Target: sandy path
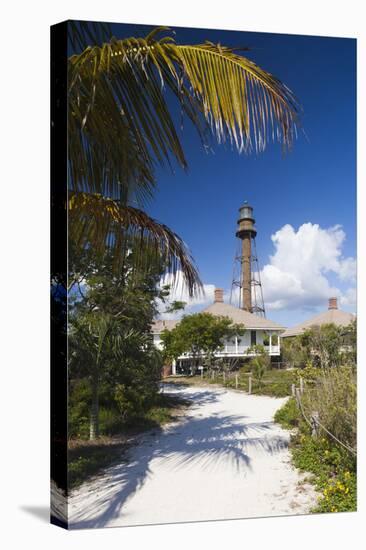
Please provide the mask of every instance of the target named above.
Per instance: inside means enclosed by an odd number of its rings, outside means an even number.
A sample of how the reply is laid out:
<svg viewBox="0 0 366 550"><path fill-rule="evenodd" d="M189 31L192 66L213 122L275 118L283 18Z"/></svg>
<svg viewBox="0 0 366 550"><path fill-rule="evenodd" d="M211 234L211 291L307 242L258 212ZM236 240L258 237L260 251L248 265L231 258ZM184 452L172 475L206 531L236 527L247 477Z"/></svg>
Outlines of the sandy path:
<svg viewBox="0 0 366 550"><path fill-rule="evenodd" d="M251 396L230 390L201 387L188 387L170 386L169 390L190 399L194 402L181 422L170 425L161 432L144 435L139 445L130 449L127 462L108 468L103 476L85 484L71 495L69 511L71 528L83 528L240 518L307 513L316 501L316 494L312 486L303 482L304 476L291 466L288 448L289 434L272 421L274 413L283 404L284 400L261 396Z"/></svg>

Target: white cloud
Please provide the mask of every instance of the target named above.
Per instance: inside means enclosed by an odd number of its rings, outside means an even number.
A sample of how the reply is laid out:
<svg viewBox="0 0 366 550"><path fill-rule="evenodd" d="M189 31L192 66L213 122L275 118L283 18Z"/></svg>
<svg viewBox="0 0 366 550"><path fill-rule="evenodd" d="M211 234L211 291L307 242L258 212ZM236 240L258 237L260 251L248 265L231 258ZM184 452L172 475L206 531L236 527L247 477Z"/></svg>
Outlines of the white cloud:
<svg viewBox="0 0 366 550"><path fill-rule="evenodd" d="M174 282L172 275L168 275L163 278L160 283L161 286L169 284L172 287L166 303L159 301L158 303L158 307L161 319L176 319L182 317L182 315L193 313L197 309L201 309L214 302L214 295L215 285L211 284L203 284L203 292L198 296L193 298L189 297L188 289L184 282L183 273L179 270ZM182 301L188 303L183 311L172 313L164 313L171 301Z"/></svg>
<svg viewBox="0 0 366 550"><path fill-rule="evenodd" d="M347 307L356 308L357 300L357 295L356 288L349 288L340 298L340 305L344 307Z"/></svg>
<svg viewBox="0 0 366 550"><path fill-rule="evenodd" d="M329 297L336 296L340 298L341 305L354 305L355 289L351 287L343 293L340 289L331 285L327 277L332 273L343 283L354 283L356 274L356 260L351 257L343 258L342 249L345 238L345 234L340 225L324 229L317 224L305 223L299 227L297 231L289 224L285 225L271 237L275 248L275 253L270 258L270 262L262 268L261 275L265 302L268 309L276 310L283 309L310 309L320 306L325 306Z"/></svg>
<svg viewBox="0 0 366 550"><path fill-rule="evenodd" d="M343 257L342 250L346 236L341 226L337 225L329 228L322 228L318 224L306 223L296 229L287 223L271 237L274 247L274 253L261 271L261 276L266 310L313 310L317 308L326 309L328 298L338 296L340 307L356 308L356 290L354 286L356 275L356 260L351 257ZM169 296L167 303L160 302L158 306L161 319L176 319L185 314L190 314L203 309L214 301L215 284L204 284L204 294L190 299L183 277L182 272L178 272L176 279ZM187 305L183 311L172 313L165 313L168 303L175 300L187 302ZM173 276L167 275L160 284L173 284ZM237 306L238 298L238 289L235 289L232 303ZM225 303L230 301L230 291L225 291L224 296ZM328 280L331 274L336 286Z"/></svg>
<svg viewBox="0 0 366 550"><path fill-rule="evenodd" d="M357 270L356 261L354 258L347 258L339 262L340 263L338 273L340 280L345 281L349 280L355 282L356 278L356 274Z"/></svg>

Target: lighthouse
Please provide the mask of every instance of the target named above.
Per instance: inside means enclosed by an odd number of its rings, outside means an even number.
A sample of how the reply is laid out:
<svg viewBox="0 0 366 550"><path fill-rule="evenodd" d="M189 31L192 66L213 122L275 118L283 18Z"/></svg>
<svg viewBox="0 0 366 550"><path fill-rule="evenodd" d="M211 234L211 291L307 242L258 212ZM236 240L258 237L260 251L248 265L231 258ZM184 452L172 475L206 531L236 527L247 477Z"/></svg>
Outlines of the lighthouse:
<svg viewBox="0 0 366 550"><path fill-rule="evenodd" d="M253 208L246 200L243 205L239 208L239 218L237 222L236 235L239 242L239 249L235 259L233 280L232 285L232 296L234 287L239 287L239 307L242 309L251 313L257 313L265 315L263 296L256 250L256 243L255 238L257 234L253 212ZM239 269L235 269L238 264ZM238 271L237 275L234 274Z"/></svg>

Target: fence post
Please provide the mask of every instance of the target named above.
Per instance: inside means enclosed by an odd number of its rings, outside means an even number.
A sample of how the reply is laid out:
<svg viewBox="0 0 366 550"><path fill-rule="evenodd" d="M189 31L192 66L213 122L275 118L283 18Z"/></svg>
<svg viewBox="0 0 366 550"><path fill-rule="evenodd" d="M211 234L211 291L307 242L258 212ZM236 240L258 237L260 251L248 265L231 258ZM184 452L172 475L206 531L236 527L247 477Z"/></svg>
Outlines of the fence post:
<svg viewBox="0 0 366 550"><path fill-rule="evenodd" d="M300 377L300 393L303 394L304 388L304 384L303 379L304 378Z"/></svg>
<svg viewBox="0 0 366 550"><path fill-rule="evenodd" d="M224 371L223 373L223 381L224 385L226 381L226 375Z"/></svg>
<svg viewBox="0 0 366 550"><path fill-rule="evenodd" d="M248 393L251 394L252 388L252 378L253 377L249 376L248 389Z"/></svg>
<svg viewBox="0 0 366 550"><path fill-rule="evenodd" d="M295 394L295 384L292 384L291 387L291 394L294 398Z"/></svg>
<svg viewBox="0 0 366 550"><path fill-rule="evenodd" d="M295 393L297 405L297 406L300 410L300 389L296 387L295 389Z"/></svg>
<svg viewBox="0 0 366 550"><path fill-rule="evenodd" d="M203 367L201 370L201 379L203 379Z"/></svg>
<svg viewBox="0 0 366 550"><path fill-rule="evenodd" d="M238 374L236 374L235 377L235 384L237 390L238 388Z"/></svg>
<svg viewBox="0 0 366 550"><path fill-rule="evenodd" d="M318 425L319 413L316 411L314 411L311 416L312 434L311 434L313 438L316 438L318 435Z"/></svg>
<svg viewBox="0 0 366 550"><path fill-rule="evenodd" d="M214 370L212 370L211 373L211 378L214 379Z"/></svg>

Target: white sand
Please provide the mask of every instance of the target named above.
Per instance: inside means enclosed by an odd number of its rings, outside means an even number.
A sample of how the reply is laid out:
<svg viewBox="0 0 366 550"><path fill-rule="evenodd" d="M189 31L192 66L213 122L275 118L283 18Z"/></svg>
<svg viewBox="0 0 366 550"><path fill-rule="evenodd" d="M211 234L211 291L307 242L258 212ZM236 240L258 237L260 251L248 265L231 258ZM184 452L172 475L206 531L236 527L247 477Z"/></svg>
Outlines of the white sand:
<svg viewBox="0 0 366 550"><path fill-rule="evenodd" d="M185 387L169 386L169 392L175 392L195 402L181 421L170 425L164 431L142 436L139 444L128 451L128 461L107 469L103 475L85 484L70 496L69 519L71 528L84 528L258 517L307 513L316 503L317 496L313 487L303 481L305 476L291 466L288 447L289 433L273 422L273 414L286 400L260 396L251 396L235 391L202 387Z"/></svg>

